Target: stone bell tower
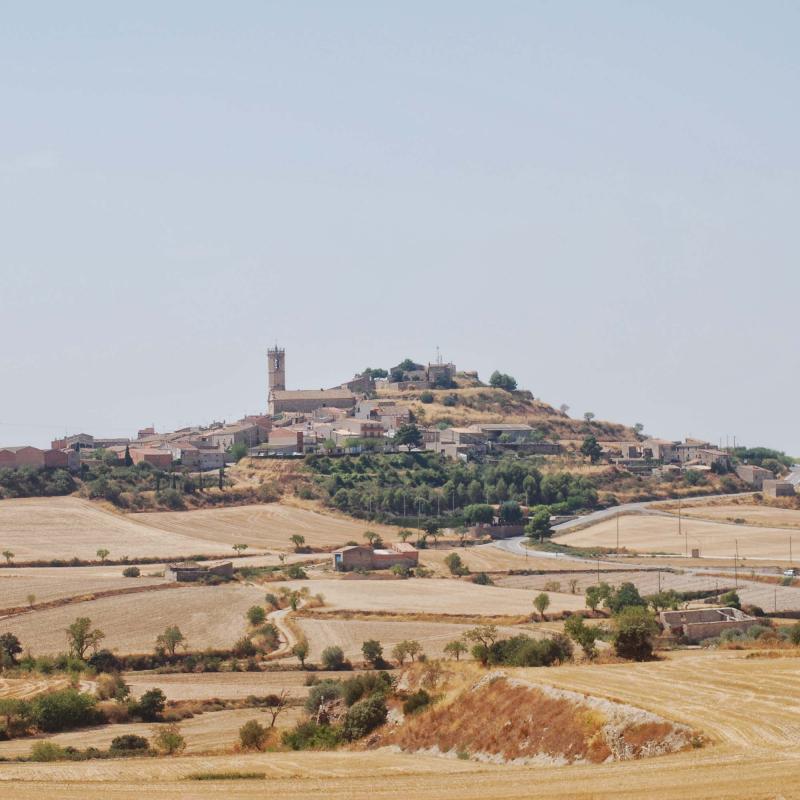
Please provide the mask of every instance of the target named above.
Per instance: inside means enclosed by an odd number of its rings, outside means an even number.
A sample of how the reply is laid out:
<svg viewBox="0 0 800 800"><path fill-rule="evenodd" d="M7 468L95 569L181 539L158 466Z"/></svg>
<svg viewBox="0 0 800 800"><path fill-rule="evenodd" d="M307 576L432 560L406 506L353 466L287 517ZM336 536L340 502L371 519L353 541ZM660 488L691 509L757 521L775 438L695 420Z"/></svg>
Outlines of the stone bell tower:
<svg viewBox="0 0 800 800"><path fill-rule="evenodd" d="M272 395L273 391L278 390L282 391L286 389L285 374L285 350L276 345L274 348L268 349L268 407L272 409Z"/></svg>

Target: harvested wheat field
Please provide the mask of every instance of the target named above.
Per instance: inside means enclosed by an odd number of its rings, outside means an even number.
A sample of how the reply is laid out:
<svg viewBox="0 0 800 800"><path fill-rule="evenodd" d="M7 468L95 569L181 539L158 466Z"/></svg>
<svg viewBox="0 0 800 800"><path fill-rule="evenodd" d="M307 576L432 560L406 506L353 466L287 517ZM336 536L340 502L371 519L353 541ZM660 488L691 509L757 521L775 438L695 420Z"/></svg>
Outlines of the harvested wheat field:
<svg viewBox="0 0 800 800"><path fill-rule="evenodd" d="M133 696L138 698L146 691L156 686L163 690L168 700L199 700L211 698L226 699L243 699L251 695L261 696L286 690L291 698L305 698L309 690L305 683L308 673L300 670L234 673L183 673L161 674L138 672L123 673L123 678L130 688ZM342 678L343 674L319 670L312 674L319 680ZM2 682L0 682L0 697L2 694Z"/></svg>
<svg viewBox="0 0 800 800"><path fill-rule="evenodd" d="M46 692L67 688L70 684L69 678L35 678L0 678L0 698L29 699Z"/></svg>
<svg viewBox="0 0 800 800"><path fill-rule="evenodd" d="M186 754L230 751L238 739L238 730L245 722L254 719L268 726L270 718L256 708L206 712L179 722L181 732L186 740ZM34 742L44 738L63 747L70 746L83 749L89 747L107 749L114 737L129 734L152 738L155 723L133 723L106 725L42 737L13 739L8 741L0 741L0 757L9 758L28 755ZM276 727L282 728L293 725L300 717L302 711L298 708L289 708L278 717Z"/></svg>
<svg viewBox="0 0 800 800"><path fill-rule="evenodd" d="M631 515L619 517L620 529L619 546L630 551L685 554L688 541L688 551L699 547L701 557L734 557L737 539L740 557L764 559L779 559L788 557L789 539L790 532L784 529L738 525L700 520L683 520L680 535L678 531L678 518L661 515ZM584 529L554 537L557 543L578 547L616 547L616 520L607 519Z"/></svg>
<svg viewBox="0 0 800 800"><path fill-rule="evenodd" d="M800 530L800 510L768 506L742 502L721 504L709 503L693 505L682 505L681 514L688 517L733 523L737 520L743 520L744 525L783 528ZM677 513L677 509L670 506L669 510L673 513Z"/></svg>
<svg viewBox="0 0 800 800"><path fill-rule="evenodd" d="M441 548L420 550L420 562L424 565L435 569L437 573L450 574L444 560L450 553L457 553L472 572L490 572L507 571L513 569L549 570L555 567L566 570L586 568L582 563L564 559L556 563L554 558L538 557L533 550L528 558L502 549L491 543L463 548L459 547L443 549Z"/></svg>
<svg viewBox="0 0 800 800"><path fill-rule="evenodd" d="M328 610L349 610L477 615L516 615L533 613L533 593L519 589L506 589L494 586L480 586L464 580L445 579L374 580L364 579L323 579L310 581L290 581L284 584L296 588L307 586L312 594L321 593L325 596L325 607L317 610L324 613ZM551 593L549 613L585 609L583 596Z"/></svg>
<svg viewBox="0 0 800 800"><path fill-rule="evenodd" d="M0 772L7 796L27 800L47 800L55 796L69 800L133 799L141 797L143 783L152 796L198 798L216 797L259 798L268 794L292 800L322 796L352 800L411 796L423 800L457 797L466 800L548 798L567 800L671 800L680 796L696 800L761 800L800 797L800 720L796 700L800 693L800 658L747 658L735 651L677 653L666 661L641 664L574 666L508 671L531 681L623 701L705 732L713 740L703 748L649 759L588 765L520 767L386 752L279 753L55 764L5 764ZM189 783L185 778L196 771L254 770L266 773L266 780Z"/></svg>
<svg viewBox="0 0 800 800"><path fill-rule="evenodd" d="M419 641L427 657L442 658L444 645L455 639L460 639L465 631L474 625L439 622L412 622L377 620L355 620L299 618L297 623L307 639L310 647L309 660L318 662L322 652L327 646L336 645L341 646L347 658L356 661L364 660L361 647L364 640L375 639L382 643L386 659L391 658L391 648L399 642L407 639ZM502 636L513 636L521 633L536 634L533 630L526 628L500 627Z"/></svg>
<svg viewBox="0 0 800 800"><path fill-rule="evenodd" d="M123 566L89 567L20 568L9 568L0 570L0 608L6 608L28 604L28 596L34 593L36 604L69 597L76 597L104 591L129 590L135 587L152 586L165 583L164 577L148 577L147 572L159 572L164 568L155 564L142 567L142 576L134 579L122 577Z"/></svg>
<svg viewBox="0 0 800 800"><path fill-rule="evenodd" d="M251 547L289 551L293 546L289 540L293 534L304 535L307 545L321 547L339 546L350 540L363 541L363 534L368 528L379 533L387 540L396 537L397 529L364 523L344 517L327 515L303 508L274 503L263 505L256 505L178 512L149 512L136 515L137 522L154 529L211 543L230 546L236 543L245 543Z"/></svg>
<svg viewBox="0 0 800 800"><path fill-rule="evenodd" d="M91 617L93 626L101 629L107 635L101 646L123 653L152 652L156 637L169 625L178 624L187 639L189 648L230 647L245 631L245 610L255 603L263 602L264 593L260 588L238 585L183 587L123 596L105 598L56 608L30 612L4 620L3 628L17 635L25 648L29 648L37 655L59 653L66 648L65 628L79 616Z"/></svg>
<svg viewBox="0 0 800 800"><path fill-rule="evenodd" d="M217 542L212 545L181 533L171 533L139 523L136 516L107 511L100 506L75 497L52 497L48 498L13 499L0 501L0 549L9 549L14 553L16 561L78 558L95 561L98 548L108 548L112 560L128 555L132 560L140 557L165 557L186 556L201 552L223 553L231 547L225 542Z"/></svg>

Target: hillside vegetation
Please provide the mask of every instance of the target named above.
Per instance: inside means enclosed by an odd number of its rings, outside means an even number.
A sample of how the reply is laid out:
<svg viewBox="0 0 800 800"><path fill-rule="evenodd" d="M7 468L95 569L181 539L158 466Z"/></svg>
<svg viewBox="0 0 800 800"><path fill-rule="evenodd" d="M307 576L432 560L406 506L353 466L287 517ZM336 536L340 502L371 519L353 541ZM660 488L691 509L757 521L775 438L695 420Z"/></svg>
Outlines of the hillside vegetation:
<svg viewBox="0 0 800 800"><path fill-rule="evenodd" d="M377 397L401 401L409 405L420 424L435 425L441 423L454 426L465 426L476 423L504 423L529 424L546 439L581 439L590 433L600 439L634 440L636 436L631 427L621 424L599 420L586 421L569 417L566 413L534 397L530 391L522 390L510 391L493 387L469 385L472 381L466 381L459 376L457 388L448 389L420 390L414 389L392 390L380 388ZM433 398L432 402L424 403L420 397L429 393Z"/></svg>

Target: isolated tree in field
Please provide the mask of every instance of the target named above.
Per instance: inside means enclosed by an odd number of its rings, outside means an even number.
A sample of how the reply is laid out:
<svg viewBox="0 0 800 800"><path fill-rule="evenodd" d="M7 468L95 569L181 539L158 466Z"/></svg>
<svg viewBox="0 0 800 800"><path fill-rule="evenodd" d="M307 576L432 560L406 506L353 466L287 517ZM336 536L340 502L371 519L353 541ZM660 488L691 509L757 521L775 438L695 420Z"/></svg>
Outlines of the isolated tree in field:
<svg viewBox="0 0 800 800"><path fill-rule="evenodd" d="M480 625L466 631L463 635L464 639L474 643L472 650L472 655L485 666L488 662L492 648L497 640L498 636L498 631L496 626L491 623L486 625Z"/></svg>
<svg viewBox="0 0 800 800"><path fill-rule="evenodd" d="M588 411L584 413L584 419L587 423L591 423L595 417L594 413L590 411Z"/></svg>
<svg viewBox="0 0 800 800"><path fill-rule="evenodd" d="M243 725L239 730L239 743L242 750L250 751L255 750L262 750L266 741L268 733L267 729L256 720L250 720Z"/></svg>
<svg viewBox="0 0 800 800"><path fill-rule="evenodd" d="M550 512L548 508L541 508L530 516L527 524L524 530L528 537L532 540L538 537L541 542L545 537L549 537L551 532L550 516Z"/></svg>
<svg viewBox="0 0 800 800"><path fill-rule="evenodd" d="M2 554L8 564L10 564L12 561L14 557L14 552L7 549L3 551L2 550Z"/></svg>
<svg viewBox="0 0 800 800"><path fill-rule="evenodd" d="M581 453L590 459L591 463L596 463L600 458L602 454L602 447L597 440L595 436L589 434L584 440L581 446Z"/></svg>
<svg viewBox="0 0 800 800"><path fill-rule="evenodd" d="M106 560L110 553L109 549L103 548L99 548L96 552L96 554L101 561L101 563L105 563Z"/></svg>
<svg viewBox="0 0 800 800"><path fill-rule="evenodd" d="M177 647L180 646L186 647L186 638L177 626L168 626L162 634L158 635L156 642L156 648L167 652L170 656L174 656Z"/></svg>
<svg viewBox="0 0 800 800"><path fill-rule="evenodd" d="M366 661L374 668L378 668L378 666L383 664L383 649L380 642L377 640L371 639L363 642L361 650Z"/></svg>
<svg viewBox="0 0 800 800"><path fill-rule="evenodd" d="M423 529L425 532L426 537L430 537L434 539L434 543L444 534L440 527L436 522L431 520L427 522L423 525Z"/></svg>
<svg viewBox="0 0 800 800"><path fill-rule="evenodd" d="M305 668L305 661L309 653L309 645L307 639L301 639L293 646L291 651L294 656L297 657L301 664L301 668Z"/></svg>
<svg viewBox="0 0 800 800"><path fill-rule="evenodd" d="M548 593L543 592L534 597L533 603L540 615L542 621L545 621L545 612L550 604L550 599Z"/></svg>
<svg viewBox="0 0 800 800"><path fill-rule="evenodd" d="M174 723L166 725L160 726L154 730L154 736L152 740L152 745L155 750L164 755L177 755L185 749L186 745L185 738L181 735L179 726Z"/></svg>
<svg viewBox="0 0 800 800"><path fill-rule="evenodd" d="M394 442L397 446L401 446L405 445L409 448L420 447L422 444L422 434L417 426L412 423L401 425L397 430L394 438Z"/></svg>
<svg viewBox="0 0 800 800"><path fill-rule="evenodd" d="M321 661L324 668L331 671L343 669L347 663L342 648L338 646L329 646L322 651L321 657Z"/></svg>
<svg viewBox="0 0 800 800"><path fill-rule="evenodd" d="M232 549L239 555L247 549L248 549L248 545L244 543L239 543L232 545Z"/></svg>
<svg viewBox="0 0 800 800"><path fill-rule="evenodd" d="M31 593L27 595L27 600L29 607L33 607L34 604L36 600L36 595L33 593Z"/></svg>
<svg viewBox="0 0 800 800"><path fill-rule="evenodd" d="M20 641L16 635L9 632L7 632L0 635L0 666L9 666L16 663L16 656L23 651Z"/></svg>
<svg viewBox="0 0 800 800"><path fill-rule="evenodd" d="M460 656L468 651L467 645L462 640L454 640L444 645L443 651L448 655L458 661L460 660Z"/></svg>
<svg viewBox="0 0 800 800"><path fill-rule="evenodd" d="M401 529L398 535L398 537L401 541L405 543L413 534L412 530L406 529Z"/></svg>
<svg viewBox="0 0 800 800"><path fill-rule="evenodd" d="M615 628L613 641L616 654L621 657L637 661L649 660L652 656L653 650L653 638L658 632L659 628L651 612L646 608L639 606L630 606L622 609L615 619Z"/></svg>
<svg viewBox="0 0 800 800"><path fill-rule="evenodd" d="M564 626L564 632L568 636L581 647L586 657L591 660L595 658L597 654L597 650L595 644L596 640L599 636L598 630L594 627L586 625L582 616L578 614L572 614L566 620Z"/></svg>
<svg viewBox="0 0 800 800"><path fill-rule="evenodd" d="M579 580L575 578L569 579L569 583L570 591L572 594L576 594L579 584Z"/></svg>
<svg viewBox="0 0 800 800"><path fill-rule="evenodd" d="M246 616L250 625L255 626L263 624L266 618L266 613L263 607L254 605L249 608L246 613Z"/></svg>
<svg viewBox="0 0 800 800"><path fill-rule="evenodd" d="M89 649L96 650L100 642L105 638L105 634L99 629L91 630L91 619L87 617L78 617L66 630L67 640L70 650L74 655L83 660L86 653Z"/></svg>
<svg viewBox="0 0 800 800"><path fill-rule="evenodd" d="M296 553L300 553L305 544L305 536L298 534L294 534L290 537L290 541L293 545Z"/></svg>

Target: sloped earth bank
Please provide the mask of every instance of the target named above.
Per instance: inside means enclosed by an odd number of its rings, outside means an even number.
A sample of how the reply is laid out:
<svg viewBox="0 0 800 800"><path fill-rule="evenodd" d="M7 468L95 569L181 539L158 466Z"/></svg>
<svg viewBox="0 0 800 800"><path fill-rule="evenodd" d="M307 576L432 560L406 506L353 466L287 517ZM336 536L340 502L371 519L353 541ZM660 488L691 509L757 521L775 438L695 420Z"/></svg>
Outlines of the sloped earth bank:
<svg viewBox="0 0 800 800"><path fill-rule="evenodd" d="M701 740L692 729L630 705L508 677L502 670L487 675L450 702L404 719L394 727L389 726L369 741L372 747L393 746L403 751L470 759L502 764L546 764L559 765L624 761L686 750Z"/></svg>

